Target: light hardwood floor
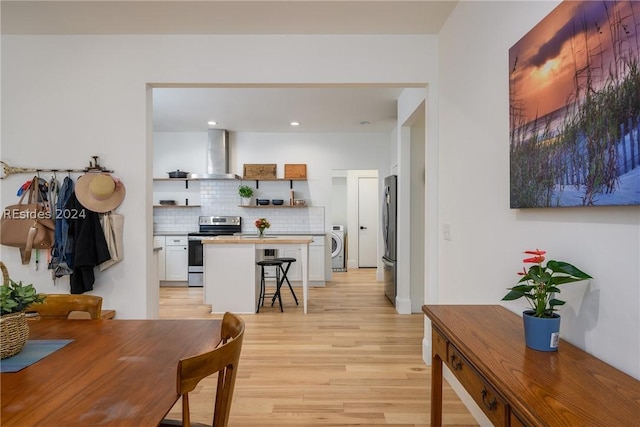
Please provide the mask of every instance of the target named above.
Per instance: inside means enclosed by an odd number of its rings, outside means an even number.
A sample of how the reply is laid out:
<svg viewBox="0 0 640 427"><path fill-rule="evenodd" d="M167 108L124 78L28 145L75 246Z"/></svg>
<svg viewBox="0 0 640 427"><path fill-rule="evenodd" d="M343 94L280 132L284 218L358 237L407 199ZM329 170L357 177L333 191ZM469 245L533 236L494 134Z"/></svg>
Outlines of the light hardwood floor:
<svg viewBox="0 0 640 427"><path fill-rule="evenodd" d="M264 307L259 314L242 315L246 329L230 418L230 426L338 426L361 425L429 426L430 412L430 370L420 357L424 332L424 318L422 314L398 315L383 294L382 284L375 281L375 269L362 269L333 274L333 280L324 287L311 287L307 315L302 312L301 289L295 287L301 306L296 306L287 287L283 289L284 314L276 307ZM160 318L201 318L222 316L209 314L210 307L202 304L202 288L162 287L160 291ZM190 396L193 421L211 423L216 380L214 376L205 380ZM443 424L449 426L477 426L476 422L449 386L445 385L443 393L444 411ZM180 418L180 405L179 401L170 414L172 418Z"/></svg>

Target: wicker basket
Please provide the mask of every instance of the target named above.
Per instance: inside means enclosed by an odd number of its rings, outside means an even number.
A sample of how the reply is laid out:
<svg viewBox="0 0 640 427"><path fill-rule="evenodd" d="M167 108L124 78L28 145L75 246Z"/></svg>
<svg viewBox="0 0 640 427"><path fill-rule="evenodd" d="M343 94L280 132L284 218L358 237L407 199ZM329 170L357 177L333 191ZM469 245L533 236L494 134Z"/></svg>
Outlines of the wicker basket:
<svg viewBox="0 0 640 427"><path fill-rule="evenodd" d="M27 320L24 312L19 312L0 316L0 359L4 359L13 356L21 351L29 335L29 330ZM0 267L3 277L3 285L9 285L9 273L4 263L0 261Z"/></svg>
<svg viewBox="0 0 640 427"><path fill-rule="evenodd" d="M24 312L19 312L0 316L0 359L4 359L12 356L20 352L28 338L29 334L29 330L26 317Z"/></svg>

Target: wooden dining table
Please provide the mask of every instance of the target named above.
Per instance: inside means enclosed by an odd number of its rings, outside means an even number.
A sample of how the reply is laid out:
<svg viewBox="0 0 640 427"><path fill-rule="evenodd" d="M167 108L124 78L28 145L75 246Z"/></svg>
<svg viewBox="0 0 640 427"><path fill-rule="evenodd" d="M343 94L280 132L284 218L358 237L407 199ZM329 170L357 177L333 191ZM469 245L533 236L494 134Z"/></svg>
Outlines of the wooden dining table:
<svg viewBox="0 0 640 427"><path fill-rule="evenodd" d="M177 401L176 381L177 363L182 358L213 350L220 342L221 319L149 320L40 320L29 321L29 340L53 340L72 339L72 342L18 372L1 374L1 412L0 422L3 427L18 426L157 426Z"/></svg>

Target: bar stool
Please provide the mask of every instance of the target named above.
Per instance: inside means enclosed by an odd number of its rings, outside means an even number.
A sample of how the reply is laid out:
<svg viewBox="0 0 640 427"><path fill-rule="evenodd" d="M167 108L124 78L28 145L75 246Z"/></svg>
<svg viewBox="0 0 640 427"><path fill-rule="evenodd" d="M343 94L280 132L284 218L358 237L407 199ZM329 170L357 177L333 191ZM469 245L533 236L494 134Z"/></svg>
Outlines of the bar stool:
<svg viewBox="0 0 640 427"><path fill-rule="evenodd" d="M279 257L274 260L279 261L282 263L280 267L282 274L281 283L280 288L286 279L286 281L295 301L296 305L298 305L298 301L295 293L289 280L287 276L291 263L298 261L294 258L288 257Z"/></svg>
<svg viewBox="0 0 640 427"><path fill-rule="evenodd" d="M280 275L280 271L282 267L282 261L277 260L273 259L267 259L256 262L261 268L260 294L257 308L256 313L259 313L260 306L264 306L264 301L266 296L272 296L272 307L274 303L277 296L278 297L281 312L283 312L283 308L281 299L280 294L280 287L282 283ZM270 266L276 266L276 288L275 292L271 295L266 295L265 268Z"/></svg>

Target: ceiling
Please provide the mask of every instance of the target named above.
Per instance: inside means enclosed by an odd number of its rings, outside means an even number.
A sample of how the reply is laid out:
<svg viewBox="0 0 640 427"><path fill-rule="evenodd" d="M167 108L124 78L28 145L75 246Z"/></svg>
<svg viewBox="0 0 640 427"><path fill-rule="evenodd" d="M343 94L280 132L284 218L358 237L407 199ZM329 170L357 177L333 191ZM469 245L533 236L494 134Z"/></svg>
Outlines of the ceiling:
<svg viewBox="0 0 640 427"><path fill-rule="evenodd" d="M64 1L48 0L2 0L1 5L1 25L0 30L2 34L436 34L458 1L344 0L323 1L303 0L274 1L268 0L226 0L170 0L166 1L92 0L68 0Z"/></svg>
<svg viewBox="0 0 640 427"><path fill-rule="evenodd" d="M218 124L210 127L246 132L389 132L396 126L396 101L402 88L361 87L357 88L331 87L303 88L272 88L199 88L153 89L153 131L195 131L207 129L208 120L215 120ZM295 120L301 124L295 127L289 124Z"/></svg>
<svg viewBox="0 0 640 427"><path fill-rule="evenodd" d="M160 1L74 0L60 1L2 0L0 32L4 35L13 34L65 35L79 34L437 34L458 1L365 1L322 1L304 0L282 1L260 0L256 1L180 0ZM208 127L207 121L216 119L218 127L234 131L259 132L379 132L392 130L396 120L396 101L403 88L359 85L354 87L290 87L154 88L154 131L202 131ZM295 119L301 126L293 127L288 124Z"/></svg>

